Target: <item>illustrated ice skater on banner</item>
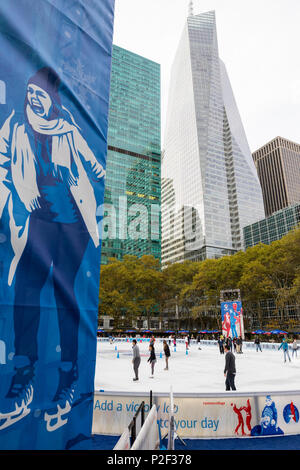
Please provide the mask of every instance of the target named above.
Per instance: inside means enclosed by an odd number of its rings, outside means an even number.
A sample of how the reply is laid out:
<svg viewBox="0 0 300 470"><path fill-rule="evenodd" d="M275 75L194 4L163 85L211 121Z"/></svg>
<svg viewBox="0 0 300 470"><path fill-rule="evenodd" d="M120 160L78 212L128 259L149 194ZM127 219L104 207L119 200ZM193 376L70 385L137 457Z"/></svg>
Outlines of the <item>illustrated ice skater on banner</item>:
<svg viewBox="0 0 300 470"><path fill-rule="evenodd" d="M73 116L61 101L59 90L61 80L53 69L45 67L37 71L28 81L24 105L24 115L22 119L13 109L0 129L0 218L5 208L8 212L11 243L13 253L7 281L8 286L14 285L14 342L15 350L14 361L15 371L5 398L1 401L0 418L0 430L12 425L30 413L30 405L35 396L35 365L39 356L37 336L40 319L40 298L42 289L50 273L52 280L57 311L60 340L61 360L59 370L59 381L51 405L45 414L47 429L52 430L66 423L66 416L71 410L78 373L78 334L80 311L74 291L75 280L90 238L96 247L100 244L96 216L96 200L92 183L96 183L104 178L105 171L91 150Z"/></svg>
<svg viewBox="0 0 300 470"><path fill-rule="evenodd" d="M244 337L243 320L243 311L240 300L236 302L222 302L221 305L222 327L222 332L227 339L230 335L231 338Z"/></svg>

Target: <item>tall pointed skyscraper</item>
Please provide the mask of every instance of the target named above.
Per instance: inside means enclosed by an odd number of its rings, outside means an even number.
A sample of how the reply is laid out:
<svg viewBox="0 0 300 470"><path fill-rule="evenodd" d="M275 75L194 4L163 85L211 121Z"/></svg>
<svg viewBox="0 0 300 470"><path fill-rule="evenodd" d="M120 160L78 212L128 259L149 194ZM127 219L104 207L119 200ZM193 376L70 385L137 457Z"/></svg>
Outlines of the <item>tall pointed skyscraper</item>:
<svg viewBox="0 0 300 470"><path fill-rule="evenodd" d="M192 260L201 260L231 254L243 248L242 228L264 217L264 209L261 188L255 167L224 64L219 58L215 16L214 11L194 16L192 2L189 6L189 14L172 67L169 94L162 165L162 264Z"/></svg>

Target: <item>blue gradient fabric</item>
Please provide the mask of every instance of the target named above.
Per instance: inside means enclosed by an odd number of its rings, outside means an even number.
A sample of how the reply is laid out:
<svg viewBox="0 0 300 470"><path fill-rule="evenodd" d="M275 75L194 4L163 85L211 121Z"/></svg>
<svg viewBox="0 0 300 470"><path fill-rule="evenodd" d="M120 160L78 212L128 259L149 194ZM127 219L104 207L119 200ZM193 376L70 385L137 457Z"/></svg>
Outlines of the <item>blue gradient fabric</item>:
<svg viewBox="0 0 300 470"><path fill-rule="evenodd" d="M114 0L2 0L0 6L0 313L0 450L53 450L72 449L84 442L90 442L92 423L101 246L99 213L104 197L110 79L114 10Z"/></svg>

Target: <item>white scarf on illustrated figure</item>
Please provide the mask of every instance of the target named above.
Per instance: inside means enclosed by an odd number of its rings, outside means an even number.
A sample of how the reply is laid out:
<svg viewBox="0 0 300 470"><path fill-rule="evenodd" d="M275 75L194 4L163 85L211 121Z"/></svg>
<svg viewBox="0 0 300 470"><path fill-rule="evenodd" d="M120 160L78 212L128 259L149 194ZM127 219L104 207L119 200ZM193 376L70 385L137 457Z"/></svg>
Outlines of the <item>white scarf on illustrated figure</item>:
<svg viewBox="0 0 300 470"><path fill-rule="evenodd" d="M20 198L29 212L39 207L38 198L40 195L36 179L36 157L33 153L28 135L24 124L14 129L12 144L12 173L15 186ZM35 114L28 104L26 110L28 121L34 131L45 135L52 136L52 149L51 160L55 168L62 167L67 168L69 176L68 181L69 184L76 184L76 168L74 169L73 153L75 150L74 145L73 132L78 129L75 123L71 124L61 118L50 120L49 121Z"/></svg>
<svg viewBox="0 0 300 470"><path fill-rule="evenodd" d="M80 155L88 162L97 178L105 176L105 171L100 163L98 163L93 153L81 135L77 126L70 112L64 108L68 114L73 125L61 118L48 121L36 115L28 104L26 111L29 123L33 129L41 134L52 136L52 152L51 159L54 166L68 169L68 182L70 186L70 190L79 208L87 228L96 247L99 245L99 234L95 216L96 212L96 202L94 192L81 160ZM20 198L29 213L26 222L21 226L16 225L13 214L13 198L9 197L8 209L10 217L11 242L14 253L9 272L8 285L12 284L17 265L26 246L30 213L39 207L39 199L40 195L36 177L36 168L37 160L32 150L29 138L24 124L14 124L11 146L12 163L11 167L13 184ZM15 112L10 115L11 119Z"/></svg>

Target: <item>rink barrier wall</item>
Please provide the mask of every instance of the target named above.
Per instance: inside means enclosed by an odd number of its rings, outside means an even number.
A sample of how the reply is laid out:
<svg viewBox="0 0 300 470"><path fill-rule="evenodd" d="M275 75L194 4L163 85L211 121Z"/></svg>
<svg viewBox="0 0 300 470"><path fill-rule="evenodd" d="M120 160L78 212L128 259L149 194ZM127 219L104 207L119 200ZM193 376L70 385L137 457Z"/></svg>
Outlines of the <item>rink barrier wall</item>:
<svg viewBox="0 0 300 470"><path fill-rule="evenodd" d="M113 338L113 344L122 343L130 343L134 339L136 339L138 344L146 342L150 342L150 338L142 338L137 337L133 338ZM195 340L191 340L190 345L198 345L213 346L218 347L218 343L217 340L204 340L202 338L200 344ZM260 345L262 349L269 350L278 350L281 343L273 342L275 343L269 342L261 342ZM256 349L256 344L252 341L243 341L242 349ZM164 338L156 338L155 344L159 344L166 340L168 344L169 339L166 337ZM108 342L112 341L108 338L98 338L98 342ZM176 339L176 344L185 344L185 340L180 338ZM289 350L292 351L291 343L289 343Z"/></svg>
<svg viewBox="0 0 300 470"><path fill-rule="evenodd" d="M258 392L242 393L236 392L210 393L174 393L174 416L175 432L182 438L221 438L244 437L264 437L300 434L299 412L300 408L300 391L275 391L270 392ZM138 392L96 391L94 395L93 434L121 435L142 402L145 401L145 417L149 413L150 405L149 394L145 392ZM153 402L156 406L161 433L168 433L170 404L169 393L155 393L153 395ZM277 350L281 343L261 343L262 349ZM218 347L217 341L211 340L201 340L200 345ZM252 342L243 342L243 349L255 349L256 345ZM130 342L133 338L115 338L114 343ZM149 342L150 338L135 338L141 342ZM165 338L156 338L156 344L162 343ZM110 342L110 338L102 338L98 341ZM179 338L176 344L183 344L184 340ZM192 340L191 344L198 344L196 340Z"/></svg>
<svg viewBox="0 0 300 470"><path fill-rule="evenodd" d="M299 412L300 406L300 391L274 391L269 393L263 392L240 393L236 392L210 393L173 393L174 399L174 422L176 434L181 438L218 438L249 437L264 437L300 434ZM145 392L94 392L93 434L116 435L122 435L142 401L145 401L145 417L150 411L149 395ZM158 422L162 435L168 433L169 427L169 412L170 402L168 393L155 393L153 395L153 402L156 406Z"/></svg>

